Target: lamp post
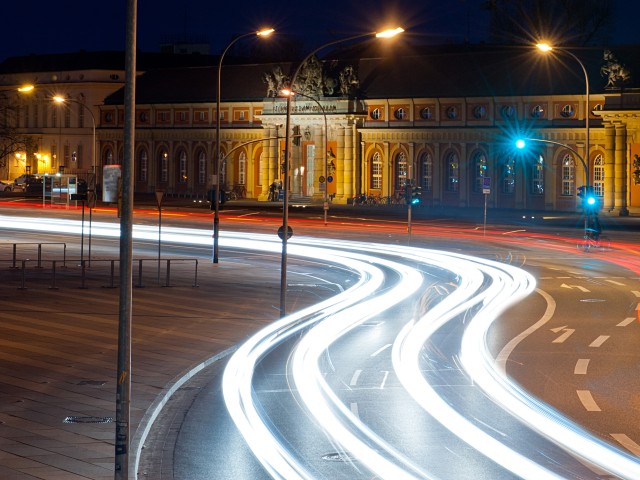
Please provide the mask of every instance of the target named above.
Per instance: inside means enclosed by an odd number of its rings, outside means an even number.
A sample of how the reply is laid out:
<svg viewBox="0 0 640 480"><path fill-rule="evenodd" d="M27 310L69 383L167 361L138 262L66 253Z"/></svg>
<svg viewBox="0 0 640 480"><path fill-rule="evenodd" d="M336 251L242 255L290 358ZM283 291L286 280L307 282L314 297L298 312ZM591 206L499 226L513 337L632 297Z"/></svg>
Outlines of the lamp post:
<svg viewBox="0 0 640 480"><path fill-rule="evenodd" d="M588 74L582 61L574 54L570 50L558 48L555 48L547 43L542 42L535 45L539 50L546 53L556 50L560 52L568 55L574 59L579 65L584 75L586 92L585 107L585 154L587 163L580 157L585 167L586 180L586 185L589 186L589 170L588 166L590 151L589 111L590 102L589 101L590 94Z"/></svg>
<svg viewBox="0 0 640 480"><path fill-rule="evenodd" d="M282 243L281 264L280 305L280 317L285 316L286 312L287 243L290 230L288 223L288 202L290 147L291 99L292 95L287 95L285 131L284 175L283 190L284 188L283 210L283 218L281 230ZM320 51L330 46L359 39L373 36L377 38L392 38L405 30L399 27L394 29L385 30L381 32L372 32L348 37L332 41L324 44L314 50L305 57L298 65L290 81L289 91L295 91L295 83L303 65L313 56Z"/></svg>
<svg viewBox="0 0 640 480"><path fill-rule="evenodd" d="M96 194L95 191L97 180L96 151L96 121L95 116L91 109L85 104L76 100L57 95L51 98L55 102L59 104L76 103L89 112L92 120L92 163L93 183L88 190L93 195L93 199L88 202L89 206L89 224L88 247L89 269L91 266L91 241L92 219L92 211ZM83 257L83 249L81 246L81 257Z"/></svg>
<svg viewBox="0 0 640 480"><path fill-rule="evenodd" d="M327 218L329 206L328 187L328 179L329 175L328 162L329 164L328 155L328 124L326 112L321 103L315 98L309 95L287 89L284 89L280 92L285 95L298 95L309 99L315 102L320 109L324 118L324 136L323 141L324 163L324 174L325 182L323 206L324 214L324 225L327 226Z"/></svg>
<svg viewBox="0 0 640 480"><path fill-rule="evenodd" d="M586 183L587 191L589 190L589 170L588 165L583 157L573 148L568 145L563 143L545 139L533 138L520 138L514 143L518 149L524 149L526 145L526 141L530 141L554 145L562 147L570 151L578 157L583 166L585 174ZM586 237L588 228L588 220L585 215L585 224L584 228Z"/></svg>
<svg viewBox="0 0 640 480"><path fill-rule="evenodd" d="M270 28L254 32L247 33L237 37L231 41L220 55L217 72L216 112L215 155L214 163L215 167L214 171L215 191L213 200L214 206L213 239L213 248L212 259L213 263L218 263L219 251L219 215L220 181L220 107L221 85L221 70L224 57L230 48L238 41L244 38L255 35L262 37L267 36L274 32L274 29Z"/></svg>

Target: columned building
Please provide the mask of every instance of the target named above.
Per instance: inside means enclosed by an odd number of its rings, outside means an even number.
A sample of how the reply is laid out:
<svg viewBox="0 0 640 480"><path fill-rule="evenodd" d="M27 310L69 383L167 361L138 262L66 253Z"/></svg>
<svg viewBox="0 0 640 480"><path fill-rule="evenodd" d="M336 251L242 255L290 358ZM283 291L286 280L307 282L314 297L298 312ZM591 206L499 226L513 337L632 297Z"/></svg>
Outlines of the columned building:
<svg viewBox="0 0 640 480"><path fill-rule="evenodd" d="M585 79L579 64L567 56L542 57L531 48L459 45L416 49L411 52L344 54L319 60L313 56L299 72L290 106L289 197L300 202L323 202L326 196L334 203L348 204L361 201L391 203L401 201L407 183L422 187L422 208L487 206L491 208L574 211L581 209L576 189L589 181L605 210L621 215L640 210L640 87L635 73L637 48L626 47L615 52L594 48L576 52L587 71L590 85L588 100ZM150 68L140 74L136 84L135 189L138 194L162 190L168 195L205 197L211 189L218 162L224 189L237 197L269 202L271 185L284 184L285 126L287 122L287 100L280 93L297 64L281 63L253 63L222 66L220 112L216 112L216 66ZM120 87L97 102L98 169L123 163L123 91ZM221 158L216 162L215 127L220 121ZM35 121L23 122L25 134L41 135ZM516 138L529 138L524 150L515 149ZM57 131L46 132L52 139L68 132L59 126Z"/></svg>

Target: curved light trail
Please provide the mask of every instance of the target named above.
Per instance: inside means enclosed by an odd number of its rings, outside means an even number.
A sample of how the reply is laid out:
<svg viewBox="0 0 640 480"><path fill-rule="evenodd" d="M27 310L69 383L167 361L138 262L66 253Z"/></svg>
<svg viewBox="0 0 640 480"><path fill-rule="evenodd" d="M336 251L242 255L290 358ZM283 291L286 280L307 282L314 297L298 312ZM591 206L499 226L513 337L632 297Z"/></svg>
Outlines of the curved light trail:
<svg viewBox="0 0 640 480"><path fill-rule="evenodd" d="M459 254L407 247L305 238L290 240L289 255L325 260L352 270L361 277L357 284L336 296L276 321L258 332L239 348L229 362L223 380L224 397L231 416L256 456L274 478L314 479L314 474L269 428L269 422L256 406L252 383L255 366L271 351L295 335L301 335L291 359L292 380L308 412L315 416L332 442L353 455L378 478L436 478L399 452L353 414L330 387L319 370L320 358L332 344L369 318L411 297L423 284L423 270L436 269L456 278L456 289L419 318L406 318L398 332L392 351L394 370L406 390L420 406L456 435L497 464L523 478L561 478L558 474L519 452L473 423L444 400L420 370L421 351L437 330L449 322L466 318L459 357L466 372L494 402L530 428L585 461L622 478L640 478L640 465L635 458L597 439L554 410L530 396L507 377L502 366L504 361L496 362L487 347L487 332L500 313L532 292L536 285L533 277L522 270L508 265ZM0 216L0 228L80 234L80 222L55 219L37 219ZM223 247L279 253L280 242L273 236L224 232L220 238ZM162 242L211 246L211 232L206 230L163 227ZM120 231L114 223L93 222L93 236L117 237ZM135 225L133 232L135 240L157 240L157 228ZM391 282L386 272L394 272Z"/></svg>

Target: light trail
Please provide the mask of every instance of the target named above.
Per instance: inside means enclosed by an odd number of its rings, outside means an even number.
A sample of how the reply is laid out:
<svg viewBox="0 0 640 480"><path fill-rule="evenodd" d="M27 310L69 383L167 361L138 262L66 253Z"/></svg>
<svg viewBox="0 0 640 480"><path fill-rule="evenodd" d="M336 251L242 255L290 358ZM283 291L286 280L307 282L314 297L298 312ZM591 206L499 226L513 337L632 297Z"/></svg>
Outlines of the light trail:
<svg viewBox="0 0 640 480"><path fill-rule="evenodd" d="M408 319L398 333L391 352L395 373L414 400L455 434L502 467L524 478L560 478L557 474L511 448L473 424L444 400L422 375L419 365L421 350L439 328L472 309L475 316L467 319L460 354L463 367L473 380L497 404L541 435L589 463L622 478L640 478L640 465L635 458L597 439L511 382L487 348L487 331L500 313L535 289L535 281L529 274L515 267L464 255L414 248L342 241L300 238L290 241L290 255L319 259L344 266L361 276L358 284L332 298L276 321L258 332L240 347L229 363L223 381L225 401L233 418L255 455L274 478L314 478L314 474L271 431L255 405L252 384L254 367L267 353L295 334L304 333L294 353L291 366L293 380L309 412L318 415L317 424L326 426L325 432L333 442L352 454L379 478L433 478L364 425L329 387L319 369L319 358L335 341L375 314L411 296L421 284L422 275L418 269L437 268L457 277L457 288L420 318ZM82 225L77 221L0 216L0 228L80 235ZM279 254L280 241L271 235L224 233L221 238L221 246ZM211 232L207 230L164 227L162 242L211 246ZM93 222L93 236L119 237L119 228L115 223ZM157 240L157 227L136 225L133 232L134 240ZM399 279L389 290L379 295L377 291L385 280L384 269L395 271Z"/></svg>

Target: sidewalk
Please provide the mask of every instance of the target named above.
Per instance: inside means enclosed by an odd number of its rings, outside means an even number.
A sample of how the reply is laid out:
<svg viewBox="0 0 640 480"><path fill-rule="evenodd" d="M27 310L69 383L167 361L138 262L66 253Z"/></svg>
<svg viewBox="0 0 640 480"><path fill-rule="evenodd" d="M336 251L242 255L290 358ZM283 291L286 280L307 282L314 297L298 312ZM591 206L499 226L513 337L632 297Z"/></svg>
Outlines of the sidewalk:
<svg viewBox="0 0 640 480"><path fill-rule="evenodd" d="M5 283L0 290L0 476L4 480L105 480L114 478L114 448L119 290L104 287L96 283L85 289L78 288L78 281L60 278L55 291L44 284L28 284L25 290ZM192 287L192 277L175 278L174 283L182 286L162 287L151 281L133 291L133 315L131 421L129 462L132 473L142 434L152 416L151 406L158 407L177 380L203 362L227 351L265 323L278 318L280 269L267 266L256 267L237 257L221 258L218 264L202 261L199 268L198 287ZM301 291L289 300L304 304L317 301L317 296Z"/></svg>

